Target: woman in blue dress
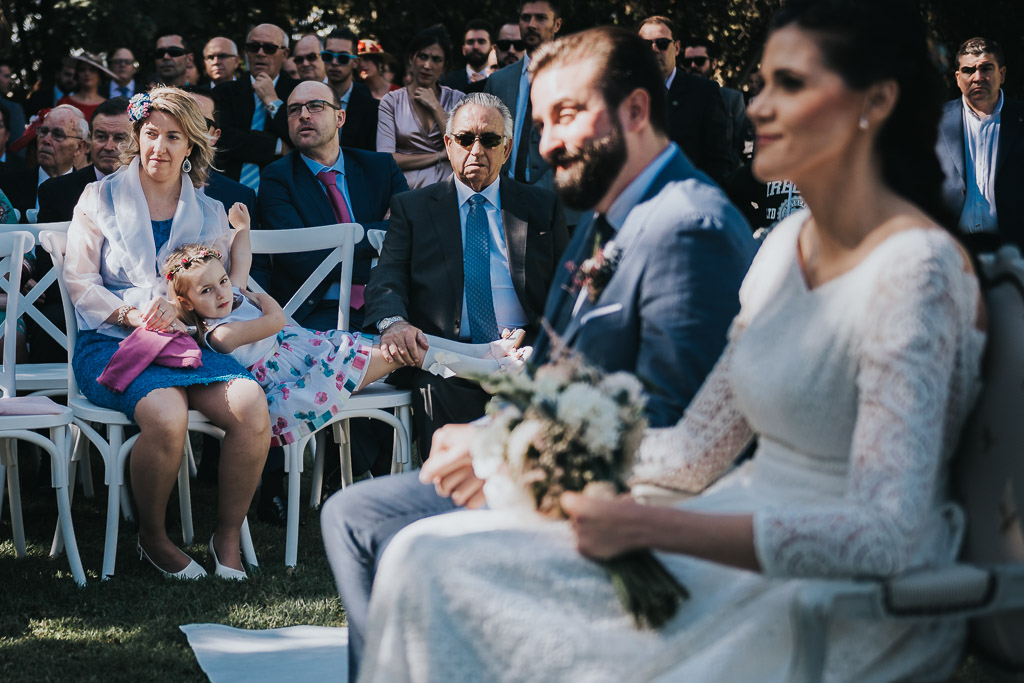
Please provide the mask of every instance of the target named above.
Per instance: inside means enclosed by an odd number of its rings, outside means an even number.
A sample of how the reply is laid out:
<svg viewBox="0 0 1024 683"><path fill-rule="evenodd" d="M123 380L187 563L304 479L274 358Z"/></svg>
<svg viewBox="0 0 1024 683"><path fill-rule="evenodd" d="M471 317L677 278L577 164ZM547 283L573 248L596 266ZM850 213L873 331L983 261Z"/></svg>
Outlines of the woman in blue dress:
<svg viewBox="0 0 1024 683"><path fill-rule="evenodd" d="M75 210L69 231L65 274L70 297L74 303L80 332L72 363L77 382L90 402L126 413L141 429L130 460L130 477L139 515L138 552L163 574L176 578L200 578L207 573L168 538L165 528L165 512L182 456L189 409L196 409L225 431L220 462L218 520L210 545L212 563L219 577L245 579L239 551L240 529L257 486L271 437L264 391L234 358L204 349L201 369L177 369L151 365L119 395L98 384L97 378L123 338L138 326L160 331L184 330L175 306L167 300L167 284L158 267L172 250L184 243L202 242L227 252L228 224L224 208L201 191L214 155L202 113L190 95L176 88L155 88L151 93L135 95L129 107L131 138L124 155L125 167L86 188Z"/></svg>

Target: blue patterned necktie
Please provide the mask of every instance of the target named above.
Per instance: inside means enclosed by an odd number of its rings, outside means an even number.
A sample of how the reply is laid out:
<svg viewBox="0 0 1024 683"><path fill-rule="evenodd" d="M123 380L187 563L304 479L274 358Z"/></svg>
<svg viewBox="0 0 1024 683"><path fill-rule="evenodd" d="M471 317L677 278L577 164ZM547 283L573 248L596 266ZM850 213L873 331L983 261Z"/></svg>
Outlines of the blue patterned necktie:
<svg viewBox="0 0 1024 683"><path fill-rule="evenodd" d="M249 163L244 163L241 170L240 178L240 182L244 185L254 190L258 190L260 179L260 169L257 164ZM266 119L266 110L265 106L260 98L256 96L254 111L251 124L251 130L264 130Z"/></svg>
<svg viewBox="0 0 1024 683"><path fill-rule="evenodd" d="M128 87L126 86L119 86L118 89L120 96L125 97L129 96L128 95Z"/></svg>
<svg viewBox="0 0 1024 683"><path fill-rule="evenodd" d="M484 205L486 198L480 194L474 194L468 199L470 206L466 222L466 233L464 253L465 291L471 337L474 343L488 342L496 339L498 335L490 278L490 261L489 226Z"/></svg>

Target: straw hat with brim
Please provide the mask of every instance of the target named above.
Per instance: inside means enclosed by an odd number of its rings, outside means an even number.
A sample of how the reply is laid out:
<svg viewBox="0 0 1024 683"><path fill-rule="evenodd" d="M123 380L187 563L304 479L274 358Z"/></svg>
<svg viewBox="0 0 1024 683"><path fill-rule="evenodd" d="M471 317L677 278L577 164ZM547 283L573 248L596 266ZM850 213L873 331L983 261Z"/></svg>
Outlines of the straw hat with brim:
<svg viewBox="0 0 1024 683"><path fill-rule="evenodd" d="M106 67L98 56L85 52L78 54L72 54L71 57L79 61L87 64L95 68L110 78L115 79L116 75Z"/></svg>

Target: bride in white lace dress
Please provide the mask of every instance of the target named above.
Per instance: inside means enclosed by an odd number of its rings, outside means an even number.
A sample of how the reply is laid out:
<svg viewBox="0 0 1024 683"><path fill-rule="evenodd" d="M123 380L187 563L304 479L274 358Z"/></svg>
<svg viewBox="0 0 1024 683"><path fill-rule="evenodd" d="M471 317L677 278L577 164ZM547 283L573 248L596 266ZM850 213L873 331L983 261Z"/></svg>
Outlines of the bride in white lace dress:
<svg viewBox="0 0 1024 683"><path fill-rule="evenodd" d="M399 534L385 553L375 581L362 681L786 681L792 674L791 657L799 648L791 615L795 597L809 577L883 576L954 561L961 531L946 495L947 467L961 426L977 393L984 313L968 257L923 208L937 211L940 176L933 149L939 110L919 18L909 6L889 0L791 0L776 19L763 58L764 89L748 110L759 132L755 171L760 178L795 180L809 208L779 224L763 245L741 289L741 307L724 354L677 426L651 431L643 445L633 481L702 493L672 508L564 496L572 522L562 524L500 511L468 511L424 519ZM944 677L957 662L963 637L962 626L831 619L827 625L826 681L880 681ZM581 556L607 557L638 548L652 548L692 594L673 620L657 632L636 630L602 569ZM722 476L756 433L759 444L754 458Z"/></svg>

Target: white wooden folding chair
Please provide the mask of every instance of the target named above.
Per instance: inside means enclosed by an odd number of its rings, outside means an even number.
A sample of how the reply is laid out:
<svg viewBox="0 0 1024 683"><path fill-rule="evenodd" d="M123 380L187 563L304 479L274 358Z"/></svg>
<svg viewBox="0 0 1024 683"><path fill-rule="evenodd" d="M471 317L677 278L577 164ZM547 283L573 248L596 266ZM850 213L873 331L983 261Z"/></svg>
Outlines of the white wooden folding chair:
<svg viewBox="0 0 1024 683"><path fill-rule="evenodd" d="M828 618L865 618L917 622L947 619L970 619L971 638L978 651L1004 666L1024 671L1024 461L1024 422L1021 418L1024 396L1024 263L1016 247L1004 247L996 254L982 257L981 263L989 325L982 394L961 436L951 479L953 488L966 513L966 537L959 563L945 568L919 570L885 580L837 581L811 581L802 593L792 616L796 625L800 647L793 651L794 681L820 681L827 654Z"/></svg>
<svg viewBox="0 0 1024 683"><path fill-rule="evenodd" d="M62 299L68 335L69 358L66 368L68 389L68 405L73 413L74 423L102 455L105 465L105 482L108 487L108 500L102 578L113 576L115 567L117 539L122 499L127 500L124 477L124 464L138 435L125 440L124 435L125 427L135 424L128 416L117 411L96 406L83 396L78 388L71 365L78 329L74 308L67 291L63 275L66 234L47 231L40 237L44 248L51 254ZM179 502L184 544L190 544L194 539L190 498L189 473L187 452L183 452L183 458L178 478ZM223 431L211 423L199 411L189 410L188 430L210 434L218 438L223 437ZM242 549L246 562L253 567L258 565L246 519L241 526ZM105 425L106 437L96 430L95 425Z"/></svg>
<svg viewBox="0 0 1024 683"><path fill-rule="evenodd" d="M66 551L74 579L80 586L86 583L72 523L69 489L69 454L67 432L73 417L72 410L45 397L17 397L16 342L16 325L19 315L22 264L25 255L35 243L35 237L29 232L9 232L0 235L0 273L5 274L0 284L7 294L6 315L3 325L3 363L0 369L0 438L1 444L0 459L6 472L12 526L16 555L24 557L26 550L21 507L17 452L13 445L16 440L30 441L48 454L51 460L51 482L57 496L59 533ZM44 437L32 430L48 430L49 438ZM0 485L0 502L4 488Z"/></svg>
<svg viewBox="0 0 1024 683"><path fill-rule="evenodd" d="M256 230L251 233L253 254L288 254L332 250L283 307L289 319L323 281L331 277L341 263L339 304L337 321L338 329L348 330L354 247L363 237L363 228L357 223L282 230ZM410 436L411 422L411 391L394 388L379 382L363 388L351 396L340 412L317 431L332 426L335 437L342 445L342 486L352 482L350 441L346 422L351 418L367 417L383 421L395 430L396 437L391 470L396 472L411 464ZM285 447L285 467L288 474L288 504L285 560L286 566L295 566L297 559L299 516L300 474L303 468L303 452L312 439L312 435ZM318 446L314 448L314 475L311 506L319 505L323 474L323 449ZM252 289L260 289L250 277Z"/></svg>

